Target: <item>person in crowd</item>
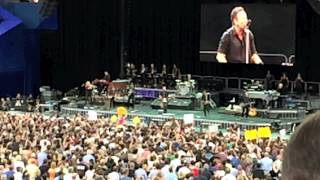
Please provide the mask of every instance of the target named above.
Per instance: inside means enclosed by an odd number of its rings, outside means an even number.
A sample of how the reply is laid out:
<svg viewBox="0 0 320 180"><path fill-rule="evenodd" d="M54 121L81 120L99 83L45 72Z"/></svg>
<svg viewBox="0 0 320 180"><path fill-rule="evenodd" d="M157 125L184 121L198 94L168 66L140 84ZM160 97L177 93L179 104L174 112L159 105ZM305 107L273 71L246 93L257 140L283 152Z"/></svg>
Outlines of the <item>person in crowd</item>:
<svg viewBox="0 0 320 180"><path fill-rule="evenodd" d="M318 112L309 116L304 120L302 124L299 125L291 137L284 151L283 157L282 168L282 172L281 170L282 178L280 179L287 180L313 179L319 179L320 175L319 169L320 167L320 157L318 153L319 145L320 147L320 142L317 137L320 135L320 113Z"/></svg>

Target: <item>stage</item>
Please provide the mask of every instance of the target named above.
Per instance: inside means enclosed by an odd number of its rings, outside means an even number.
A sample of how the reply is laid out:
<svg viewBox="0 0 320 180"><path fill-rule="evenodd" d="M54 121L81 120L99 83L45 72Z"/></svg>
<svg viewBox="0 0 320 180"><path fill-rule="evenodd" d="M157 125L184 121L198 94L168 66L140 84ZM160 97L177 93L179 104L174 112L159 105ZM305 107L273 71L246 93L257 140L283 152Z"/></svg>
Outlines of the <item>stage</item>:
<svg viewBox="0 0 320 180"><path fill-rule="evenodd" d="M152 121L158 123L162 123L170 119L174 118L178 120L183 120L185 114L193 114L194 116L195 125L199 128L207 127L212 124L218 124L220 129L226 129L232 125L237 124L243 129L248 129L260 127L265 126L271 126L272 128L283 129L291 129L292 125L298 123L302 121L304 117L298 118L298 116L293 118L291 117L281 119L277 119L257 117L252 117L244 118L238 115L237 113L233 114L226 112L225 107L221 107L217 108L211 110L208 116L205 117L202 111L198 110L182 110L168 109L168 113L163 113L163 110L159 109L152 109L150 105L152 101L141 101L141 104L136 104L134 109L132 108L128 109L128 118L129 120L138 115L146 124ZM71 115L79 113L83 115L87 115L89 111L93 111L97 112L98 116L110 117L116 113L117 106L112 108L108 110L103 106L91 105L87 105L83 106L79 105L80 102L64 105L61 106L61 113L65 115Z"/></svg>

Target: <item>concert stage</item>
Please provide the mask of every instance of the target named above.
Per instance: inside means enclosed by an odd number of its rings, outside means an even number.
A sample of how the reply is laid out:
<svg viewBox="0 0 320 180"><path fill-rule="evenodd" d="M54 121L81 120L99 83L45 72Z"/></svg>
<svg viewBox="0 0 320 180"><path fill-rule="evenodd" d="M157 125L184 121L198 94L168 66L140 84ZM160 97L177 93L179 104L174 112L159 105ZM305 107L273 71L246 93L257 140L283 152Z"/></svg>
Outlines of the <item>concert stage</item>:
<svg viewBox="0 0 320 180"><path fill-rule="evenodd" d="M176 118L174 119L183 120L185 114L194 114L195 122L196 127L200 128L207 127L211 124L218 124L220 129L226 129L232 125L237 124L243 129L248 129L260 127L265 126L270 126L277 129L291 129L292 125L296 123L300 123L303 119L298 117L292 118L275 119L263 117L253 117L243 118L236 114L228 114L224 107L217 108L211 111L207 117L204 116L202 111L196 110L183 110L169 109L167 113L163 114L162 110L158 109L152 109L150 105L151 101L141 101L141 103L135 105L135 109L130 108L128 111L129 112L128 117L129 120L136 116L139 116L146 123L153 121L158 123L162 123L169 119ZM65 105L61 106L61 112L66 115L70 115L78 113L85 115L90 111L94 111L97 112L98 116L110 117L116 113L116 107L109 110L106 110L104 106L95 106L93 105L81 107L75 103L73 104Z"/></svg>

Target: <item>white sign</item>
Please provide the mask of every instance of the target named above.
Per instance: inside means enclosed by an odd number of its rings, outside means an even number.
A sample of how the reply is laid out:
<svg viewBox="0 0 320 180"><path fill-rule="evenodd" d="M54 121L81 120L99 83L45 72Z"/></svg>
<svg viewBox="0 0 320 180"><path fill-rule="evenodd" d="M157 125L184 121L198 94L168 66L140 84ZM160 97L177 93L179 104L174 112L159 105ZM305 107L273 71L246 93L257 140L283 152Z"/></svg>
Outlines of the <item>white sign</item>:
<svg viewBox="0 0 320 180"><path fill-rule="evenodd" d="M209 125L208 130L210 133L219 133L218 126L220 125L216 124L211 124L213 125Z"/></svg>
<svg viewBox="0 0 320 180"><path fill-rule="evenodd" d="M184 114L184 119L183 117L184 123L185 124L193 124L194 122L194 114Z"/></svg>
<svg viewBox="0 0 320 180"><path fill-rule="evenodd" d="M281 129L279 132L279 133L282 138L286 136L286 129Z"/></svg>
<svg viewBox="0 0 320 180"><path fill-rule="evenodd" d="M93 111L88 111L88 120L95 121L97 120L97 112Z"/></svg>

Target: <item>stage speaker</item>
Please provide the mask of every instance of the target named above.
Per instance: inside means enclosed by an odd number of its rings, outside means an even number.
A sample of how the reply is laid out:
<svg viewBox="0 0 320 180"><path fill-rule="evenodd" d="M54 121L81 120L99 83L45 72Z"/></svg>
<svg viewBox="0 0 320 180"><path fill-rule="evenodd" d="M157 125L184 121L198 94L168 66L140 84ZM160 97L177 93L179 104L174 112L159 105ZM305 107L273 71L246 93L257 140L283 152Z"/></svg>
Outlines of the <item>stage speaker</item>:
<svg viewBox="0 0 320 180"><path fill-rule="evenodd" d="M86 102L84 101L78 101L77 104L77 108L83 109L86 104Z"/></svg>

